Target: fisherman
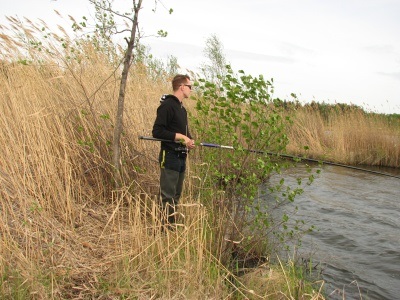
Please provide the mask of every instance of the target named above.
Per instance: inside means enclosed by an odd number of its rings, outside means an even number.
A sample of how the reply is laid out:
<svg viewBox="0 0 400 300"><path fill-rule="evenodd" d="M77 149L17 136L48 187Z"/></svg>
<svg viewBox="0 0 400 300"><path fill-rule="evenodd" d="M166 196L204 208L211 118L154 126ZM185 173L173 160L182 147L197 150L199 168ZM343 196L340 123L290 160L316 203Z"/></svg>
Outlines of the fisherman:
<svg viewBox="0 0 400 300"><path fill-rule="evenodd" d="M190 133L188 125L187 111L183 105L183 100L189 98L191 92L192 86L189 76L178 74L173 78L172 83L173 94L169 95L164 95L161 99L161 103L157 110L157 115L153 127L152 134L154 138L162 139L171 141L172 142L162 141L159 157L160 171L160 184L161 206L163 215L162 220L162 224L167 226L168 229L173 229L176 223L176 209L182 192L186 166L186 160L189 150L194 148L195 144Z"/></svg>

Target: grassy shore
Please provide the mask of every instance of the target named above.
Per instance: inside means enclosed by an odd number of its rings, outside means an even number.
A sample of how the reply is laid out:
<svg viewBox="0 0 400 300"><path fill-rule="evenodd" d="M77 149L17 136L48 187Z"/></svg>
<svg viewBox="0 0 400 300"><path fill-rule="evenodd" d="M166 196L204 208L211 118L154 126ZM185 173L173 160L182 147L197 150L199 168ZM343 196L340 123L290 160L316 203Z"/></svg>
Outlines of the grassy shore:
<svg viewBox="0 0 400 300"><path fill-rule="evenodd" d="M45 53L35 62L20 61L0 64L0 139L2 146L0 152L0 275L0 298L7 299L322 299L323 282L310 283L304 278L305 271L289 261L272 266L266 262L254 269L237 271L224 263L224 241L216 242L211 234L219 222L209 223L212 212L204 206L196 190L197 179L190 167L200 162L190 160L184 195L180 209L182 225L172 232L162 233L158 221L158 207L155 202L158 189L158 144L139 140L137 135L149 135L160 95L170 91L169 82L152 78L145 67L136 65L130 75L126 93L122 155L124 184L118 189L114 188L113 170L110 163L114 119L119 86L119 76L104 56L88 45L82 56L72 60L57 61ZM391 124L378 115L366 115L359 112L333 113L325 120L318 111L307 108L300 108L287 113L295 120L289 132L290 142L287 153L300 154L297 149L309 146L306 155L345 163L399 166L398 124Z"/></svg>

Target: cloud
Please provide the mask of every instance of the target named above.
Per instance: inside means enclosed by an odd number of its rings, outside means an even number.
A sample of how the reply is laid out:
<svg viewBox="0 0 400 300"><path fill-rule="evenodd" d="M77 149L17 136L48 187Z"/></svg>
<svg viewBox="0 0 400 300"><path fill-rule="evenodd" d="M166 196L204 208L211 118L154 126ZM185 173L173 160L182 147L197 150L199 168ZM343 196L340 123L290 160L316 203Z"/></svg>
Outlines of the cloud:
<svg viewBox="0 0 400 300"><path fill-rule="evenodd" d="M265 62L266 61L271 62L286 63L290 63L290 64L295 62L295 60L289 57L279 56L270 55L266 54L256 53L244 51L232 50L227 50L227 54L231 57L235 57L235 59L241 59L246 60L261 61Z"/></svg>
<svg viewBox="0 0 400 300"><path fill-rule="evenodd" d="M377 74L392 78L392 79L399 80L400 80L400 72L389 72L391 73L383 72L377 72Z"/></svg>
<svg viewBox="0 0 400 300"><path fill-rule="evenodd" d="M156 40L153 40L148 44L156 55L164 55L168 54L176 56L179 58L192 58L192 60L198 60L201 56L201 58L205 59L203 51L204 47L196 45L179 42L165 41L167 40L160 39ZM292 64L297 61L295 59L285 56L278 56L259 53L255 53L246 51L235 50L225 49L225 53L228 61L232 59L235 60L242 60L260 62L272 62Z"/></svg>
<svg viewBox="0 0 400 300"><path fill-rule="evenodd" d="M188 57L201 56L203 51L201 46L190 44L178 42L169 41L162 38L156 39L153 38L143 42L149 46L150 46L151 52L162 56L170 55L178 57Z"/></svg>
<svg viewBox="0 0 400 300"><path fill-rule="evenodd" d="M391 45L372 45L374 46L369 46L364 48L366 51L375 54L384 55L391 54L395 53L395 47Z"/></svg>
<svg viewBox="0 0 400 300"><path fill-rule="evenodd" d="M309 56L313 55L315 52L316 51L306 48L290 43L286 42L281 42L283 43L280 43L280 51L290 56L302 55Z"/></svg>

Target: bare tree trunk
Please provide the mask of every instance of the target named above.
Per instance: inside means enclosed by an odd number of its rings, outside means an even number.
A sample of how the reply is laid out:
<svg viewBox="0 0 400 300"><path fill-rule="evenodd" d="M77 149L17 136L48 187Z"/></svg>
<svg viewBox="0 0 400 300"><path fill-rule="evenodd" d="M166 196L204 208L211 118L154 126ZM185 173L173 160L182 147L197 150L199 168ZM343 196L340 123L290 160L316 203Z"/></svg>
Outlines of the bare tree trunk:
<svg viewBox="0 0 400 300"><path fill-rule="evenodd" d="M125 54L123 69L121 78L116 118L114 131L113 144L112 146L113 150L113 155L114 177L116 187L120 187L122 183L121 164L121 151L120 142L121 136L123 129L123 118L125 95L126 85L129 71L131 64L132 59L133 51L135 44L136 35L138 24L138 17L140 9L142 4L142 0L139 0L136 6L135 0L133 1L134 9L134 17L132 26L131 30L131 34L130 38L128 42L128 47Z"/></svg>

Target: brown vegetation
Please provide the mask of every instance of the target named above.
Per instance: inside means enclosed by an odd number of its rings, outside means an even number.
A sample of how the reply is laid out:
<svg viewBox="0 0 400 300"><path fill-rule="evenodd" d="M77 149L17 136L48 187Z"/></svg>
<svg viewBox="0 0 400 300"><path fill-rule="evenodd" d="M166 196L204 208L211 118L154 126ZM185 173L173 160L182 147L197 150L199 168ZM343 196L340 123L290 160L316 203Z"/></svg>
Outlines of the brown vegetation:
<svg viewBox="0 0 400 300"><path fill-rule="evenodd" d="M312 107L303 107L292 112L291 115L294 122L288 133L290 142L286 152L293 154L300 154L312 158L352 165L368 165L373 166L400 167L400 118L390 118L384 115L366 113L362 110L358 109L343 110L337 110L338 107L333 106L329 108L328 112L322 114L321 111ZM305 146L309 147L307 151L301 151Z"/></svg>

